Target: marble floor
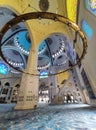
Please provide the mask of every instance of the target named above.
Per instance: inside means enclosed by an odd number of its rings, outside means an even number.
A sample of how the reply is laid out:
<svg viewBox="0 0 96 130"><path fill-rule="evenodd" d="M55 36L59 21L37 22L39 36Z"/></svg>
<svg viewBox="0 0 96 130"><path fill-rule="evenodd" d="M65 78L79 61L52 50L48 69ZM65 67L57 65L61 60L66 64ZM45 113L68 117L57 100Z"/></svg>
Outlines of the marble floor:
<svg viewBox="0 0 96 130"><path fill-rule="evenodd" d="M84 104L74 104L58 105L60 106L55 105L41 104L39 106L36 110L30 110L18 111L14 111L13 106L14 108L15 104L9 104L11 105L5 104L0 104L0 130L96 130L96 108L93 108L88 105Z"/></svg>

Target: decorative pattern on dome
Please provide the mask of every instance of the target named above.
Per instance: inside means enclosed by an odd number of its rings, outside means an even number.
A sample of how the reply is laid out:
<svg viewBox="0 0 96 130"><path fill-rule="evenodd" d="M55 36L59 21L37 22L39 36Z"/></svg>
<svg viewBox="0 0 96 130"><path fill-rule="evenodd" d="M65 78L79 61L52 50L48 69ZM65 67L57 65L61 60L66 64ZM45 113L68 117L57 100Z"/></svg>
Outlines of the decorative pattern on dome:
<svg viewBox="0 0 96 130"><path fill-rule="evenodd" d="M68 61L68 58L66 54L64 52L63 54L57 57L54 61L54 65L60 65L58 66L63 65Z"/></svg>
<svg viewBox="0 0 96 130"><path fill-rule="evenodd" d="M46 47L46 42L44 41L39 45L38 54L40 54L44 53L44 50L45 52L47 45Z"/></svg>
<svg viewBox="0 0 96 130"><path fill-rule="evenodd" d="M48 41L46 38L46 40L48 43L51 53L52 57L54 58L59 56L59 54L60 56L63 51L65 47L65 44L64 39L59 37L59 39L57 35L53 35L51 36L49 37L51 38L48 38ZM53 39L51 40L49 40L49 39ZM52 42L49 42L50 41Z"/></svg>
<svg viewBox="0 0 96 130"><path fill-rule="evenodd" d="M51 64L50 61L49 57L48 57L44 55L40 56L38 58L38 65L37 69L39 70L48 68Z"/></svg>
<svg viewBox="0 0 96 130"><path fill-rule="evenodd" d="M20 68L20 67L25 68L26 64L26 62L24 56L14 48L10 47L4 47L3 50L4 57L6 57L6 59L12 66Z"/></svg>
<svg viewBox="0 0 96 130"><path fill-rule="evenodd" d="M26 31L21 31L23 32L19 32L14 38L15 45L19 48L21 52L27 55L28 55L30 50L31 44L30 39L29 41L30 38L28 36L28 32Z"/></svg>
<svg viewBox="0 0 96 130"><path fill-rule="evenodd" d="M49 1L47 0L40 0L39 3L39 7L41 11L46 12L49 8Z"/></svg>

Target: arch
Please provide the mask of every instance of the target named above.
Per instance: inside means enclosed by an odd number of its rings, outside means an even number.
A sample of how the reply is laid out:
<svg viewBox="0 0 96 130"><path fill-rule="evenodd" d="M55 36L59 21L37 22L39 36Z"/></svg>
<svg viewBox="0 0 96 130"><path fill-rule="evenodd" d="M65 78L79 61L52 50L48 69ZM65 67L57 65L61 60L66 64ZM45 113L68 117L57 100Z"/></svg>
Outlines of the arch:
<svg viewBox="0 0 96 130"><path fill-rule="evenodd" d="M6 81L5 86L9 86L8 87L11 85L9 84L11 83L7 82Z"/></svg>
<svg viewBox="0 0 96 130"><path fill-rule="evenodd" d="M20 84L16 84L15 87L18 88L20 87Z"/></svg>

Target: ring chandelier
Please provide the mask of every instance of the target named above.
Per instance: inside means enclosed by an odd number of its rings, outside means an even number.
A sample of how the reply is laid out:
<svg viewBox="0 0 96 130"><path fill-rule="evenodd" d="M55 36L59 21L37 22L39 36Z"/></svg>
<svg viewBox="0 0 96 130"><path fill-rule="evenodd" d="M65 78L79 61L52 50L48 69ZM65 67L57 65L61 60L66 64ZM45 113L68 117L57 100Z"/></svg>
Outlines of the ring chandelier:
<svg viewBox="0 0 96 130"><path fill-rule="evenodd" d="M1 29L0 34L0 54L3 59L9 66L18 71L22 73L28 74L34 76L40 76L39 74L35 74L26 72L27 71L20 70L16 68L9 63L8 62L4 56L2 52L2 39L4 35L8 30L9 29L20 22L24 22L28 20L37 19L41 20L42 19L50 19L56 22L57 21L67 25L67 26L72 28L72 29L78 33L81 38L83 45L83 50L79 60L74 64L70 67L57 73L50 74L47 76L57 75L61 73L65 72L73 68L81 62L81 61L84 57L86 53L87 49L87 40L84 34L81 29L78 25L71 21L67 18L63 16L53 13L47 12L31 12L33 13L28 13L20 15L15 18L14 18L5 24L5 26Z"/></svg>

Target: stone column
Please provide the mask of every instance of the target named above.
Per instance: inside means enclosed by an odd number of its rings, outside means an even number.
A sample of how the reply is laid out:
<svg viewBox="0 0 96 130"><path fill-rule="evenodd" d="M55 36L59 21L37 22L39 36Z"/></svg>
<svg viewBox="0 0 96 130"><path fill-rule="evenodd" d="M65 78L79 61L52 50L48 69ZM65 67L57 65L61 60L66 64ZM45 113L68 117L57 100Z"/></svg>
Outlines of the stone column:
<svg viewBox="0 0 96 130"><path fill-rule="evenodd" d="M9 86L8 91L6 98L7 103L10 102L10 96L11 86L10 88Z"/></svg>
<svg viewBox="0 0 96 130"><path fill-rule="evenodd" d="M52 104L53 99L55 98L58 93L59 89L58 91L57 82L57 78L54 74L54 76L50 76L50 84L49 93L49 97Z"/></svg>
<svg viewBox="0 0 96 130"><path fill-rule="evenodd" d="M15 106L16 111L18 109L22 110L20 109L33 109L37 107L38 103L38 87L39 77L37 76L35 76L27 74L23 74L22 78L21 83L19 94L19 95L16 107ZM38 74L37 69L37 62L38 58L37 60L38 53L36 51L32 50L31 49L30 53L27 66L26 72L34 74Z"/></svg>
<svg viewBox="0 0 96 130"><path fill-rule="evenodd" d="M57 77L55 76L53 76L51 77L52 81L52 97L56 96L58 92L57 81Z"/></svg>

